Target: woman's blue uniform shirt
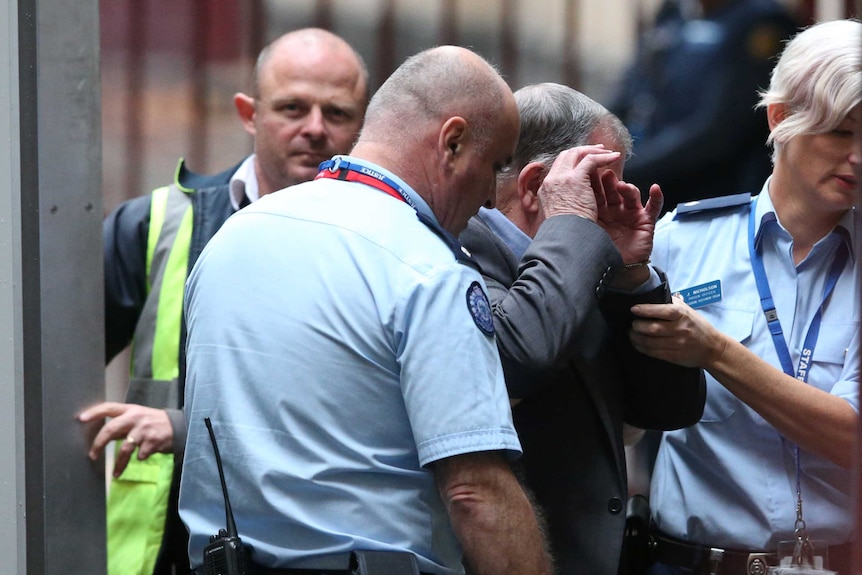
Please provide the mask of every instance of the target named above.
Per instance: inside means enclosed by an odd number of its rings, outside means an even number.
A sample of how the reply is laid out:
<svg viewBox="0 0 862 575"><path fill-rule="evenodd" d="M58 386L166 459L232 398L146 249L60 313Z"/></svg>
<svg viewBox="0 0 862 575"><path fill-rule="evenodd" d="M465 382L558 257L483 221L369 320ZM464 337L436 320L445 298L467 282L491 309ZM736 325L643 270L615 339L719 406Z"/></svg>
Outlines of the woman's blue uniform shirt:
<svg viewBox="0 0 862 575"><path fill-rule="evenodd" d="M779 541L792 539L796 515L796 476L793 444L784 440L772 426L707 373L707 403L702 421L693 427L664 434L652 480L651 503L659 528L669 535L699 543L730 548L775 550ZM812 318L821 301L825 279L839 243L847 243L851 255L825 308L807 383L846 400L858 413L859 395L859 280L853 249L860 232L859 214L850 209L832 234L820 240L797 267L792 260L792 239L776 219L762 216L774 211L766 181L756 206L756 236L775 304L795 367ZM778 369L782 369L760 303L748 251L748 202L735 207L677 216L668 213L657 227L652 263L667 272L674 292L721 280L721 300L707 304L698 310L719 330L733 337ZM805 519L811 536L833 545L847 542L852 530L852 473L807 452L801 451L801 486Z"/></svg>

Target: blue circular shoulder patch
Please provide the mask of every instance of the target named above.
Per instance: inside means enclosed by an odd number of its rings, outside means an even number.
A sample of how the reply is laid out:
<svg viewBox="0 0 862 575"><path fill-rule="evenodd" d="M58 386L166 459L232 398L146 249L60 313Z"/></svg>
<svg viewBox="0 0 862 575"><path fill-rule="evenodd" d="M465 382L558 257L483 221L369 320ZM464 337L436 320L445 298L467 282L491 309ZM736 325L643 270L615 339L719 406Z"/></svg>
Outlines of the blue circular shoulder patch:
<svg viewBox="0 0 862 575"><path fill-rule="evenodd" d="M494 335L494 327L490 304L479 282L473 282L467 290L466 296L468 308L473 319L476 324L483 333L490 336Z"/></svg>

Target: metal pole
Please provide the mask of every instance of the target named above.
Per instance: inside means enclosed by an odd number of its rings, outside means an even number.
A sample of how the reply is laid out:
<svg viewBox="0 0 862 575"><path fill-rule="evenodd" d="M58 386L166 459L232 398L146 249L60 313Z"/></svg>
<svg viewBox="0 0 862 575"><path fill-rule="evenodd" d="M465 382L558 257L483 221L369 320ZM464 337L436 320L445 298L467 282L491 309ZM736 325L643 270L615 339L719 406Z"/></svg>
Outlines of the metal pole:
<svg viewBox="0 0 862 575"><path fill-rule="evenodd" d="M193 5L193 20L191 76L189 106L190 118L188 151L189 165L195 170L201 173L207 173L208 164L208 135L209 111L207 103L208 84L207 71L208 52L210 33L210 27L209 23L211 6L209 0L197 0Z"/></svg>
<svg viewBox="0 0 862 575"><path fill-rule="evenodd" d="M126 58L126 96L125 101L126 127L125 152L126 166L125 190L120 199L127 199L140 195L143 184L143 170L145 163L145 155L143 141L143 122L144 110L142 93L145 80L144 55L146 51L146 23L148 15L148 0L127 1L127 31Z"/></svg>
<svg viewBox="0 0 862 575"><path fill-rule="evenodd" d="M102 296L100 143L98 3L57 0L0 0L0 27L6 40L0 49L5 64L0 75L0 124L8 136L0 139L0 293L0 452L4 465L0 466L1 571L6 574L105 573L104 462L93 464L85 457L89 439L73 417L79 408L104 397L104 350Z"/></svg>
<svg viewBox="0 0 862 575"><path fill-rule="evenodd" d="M517 5L515 0L503 0L501 14L501 70L508 83L513 90L519 88L518 67L519 56L518 49L518 38Z"/></svg>
<svg viewBox="0 0 862 575"><path fill-rule="evenodd" d="M382 10L377 35L378 40L377 47L376 61L377 65L377 74L376 85L381 85L396 68L396 44L395 40L396 34L396 4L395 0L385 0Z"/></svg>
<svg viewBox="0 0 862 575"><path fill-rule="evenodd" d="M0 551L5 569L11 574L25 573L27 546L25 530L25 486L23 380L23 304L24 296L21 281L0 281L0 456L5 464L0 467ZM22 244L21 215L22 183L21 146L36 146L28 140L33 136L31 129L26 143L21 135L22 125L18 86L28 82L34 85L34 70L23 70L27 77L19 77L19 20L18 3L8 0L0 1L0 36L9 40L0 43L0 133L8 136L0 139L0 278L22 278ZM34 31L25 28L20 34L31 39Z"/></svg>
<svg viewBox="0 0 862 575"><path fill-rule="evenodd" d="M333 20L333 9L331 0L317 0L316 4L315 25L320 28L328 30L332 30Z"/></svg>
<svg viewBox="0 0 862 575"><path fill-rule="evenodd" d="M459 32L457 8L458 4L458 0L442 0L442 11L440 31L440 43L446 45L457 45Z"/></svg>
<svg viewBox="0 0 862 575"><path fill-rule="evenodd" d="M580 73L579 52L577 44L579 25L579 4L577 0L565 0L565 5L564 7L565 15L563 20L564 24L562 66L561 75L563 79L563 83L573 88L578 89L581 81Z"/></svg>

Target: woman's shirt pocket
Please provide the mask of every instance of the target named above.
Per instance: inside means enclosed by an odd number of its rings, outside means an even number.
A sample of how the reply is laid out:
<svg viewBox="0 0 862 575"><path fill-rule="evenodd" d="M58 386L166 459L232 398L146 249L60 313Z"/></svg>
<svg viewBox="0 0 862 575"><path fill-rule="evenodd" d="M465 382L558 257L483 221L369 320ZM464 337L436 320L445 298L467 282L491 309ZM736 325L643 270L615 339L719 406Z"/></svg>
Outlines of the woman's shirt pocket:
<svg viewBox="0 0 862 575"><path fill-rule="evenodd" d="M851 362L858 362L858 343L859 321L850 320L838 322L825 322L821 324L816 344L813 351L808 383L830 393L835 383L852 377L858 380L858 364L846 365L848 356L852 354ZM846 371L849 366L854 375L850 376Z"/></svg>
<svg viewBox="0 0 862 575"><path fill-rule="evenodd" d="M744 345L748 343L752 334L755 312L750 310L734 309L725 307L719 303L715 303L699 310L716 329ZM707 373L707 395L702 422L717 422L727 420L740 406L740 401L711 375Z"/></svg>

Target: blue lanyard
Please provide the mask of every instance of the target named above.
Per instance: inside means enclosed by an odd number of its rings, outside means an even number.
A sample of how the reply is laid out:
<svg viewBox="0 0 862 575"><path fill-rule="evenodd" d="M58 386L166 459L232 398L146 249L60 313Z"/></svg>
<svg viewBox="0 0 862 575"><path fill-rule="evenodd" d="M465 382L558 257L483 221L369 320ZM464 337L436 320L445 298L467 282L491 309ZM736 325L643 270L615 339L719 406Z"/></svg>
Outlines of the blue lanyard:
<svg viewBox="0 0 862 575"><path fill-rule="evenodd" d="M782 368L785 373L807 383L809 372L809 365L818 339L823 309L833 290L845 266L849 254L844 243L840 244L828 273L821 302L813 318L804 342L797 369L794 370L791 357L774 303L766 275L762 257L755 247L755 212L757 197L752 200L749 217L749 250L752 267L763 310Z"/></svg>
<svg viewBox="0 0 862 575"><path fill-rule="evenodd" d="M833 290L844 268L849 255L846 244L842 242L838 248L826 279L821 302L812 320L804 341L797 368L794 370L791 357L769 287L762 256L755 248L755 217L757 197L752 199L749 216L749 253L762 308L772 337L774 346L781 362L783 371L790 376L807 383L810 370L810 363L818 339L823 309ZM802 515L800 454L799 447L795 445L797 508L797 533L806 527Z"/></svg>

